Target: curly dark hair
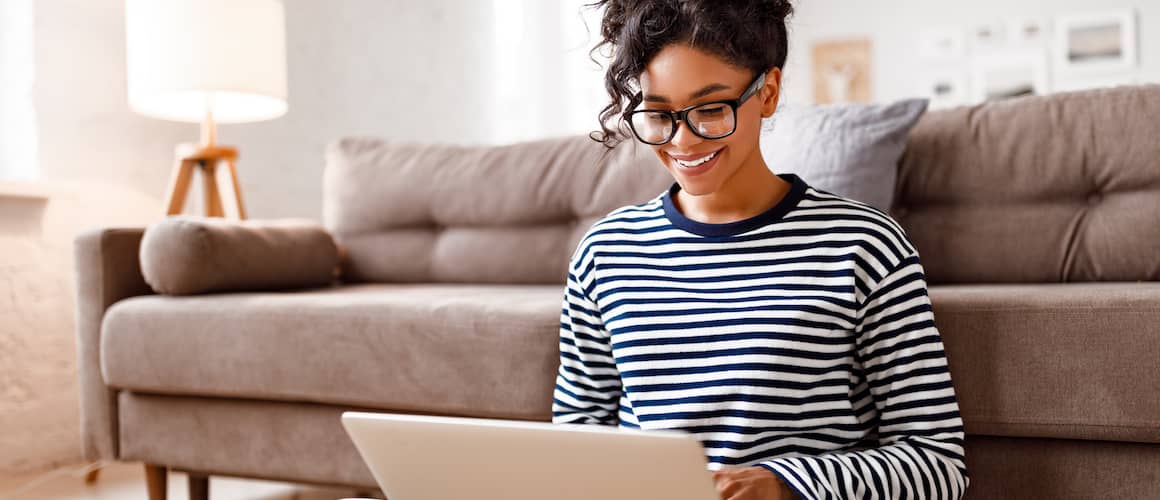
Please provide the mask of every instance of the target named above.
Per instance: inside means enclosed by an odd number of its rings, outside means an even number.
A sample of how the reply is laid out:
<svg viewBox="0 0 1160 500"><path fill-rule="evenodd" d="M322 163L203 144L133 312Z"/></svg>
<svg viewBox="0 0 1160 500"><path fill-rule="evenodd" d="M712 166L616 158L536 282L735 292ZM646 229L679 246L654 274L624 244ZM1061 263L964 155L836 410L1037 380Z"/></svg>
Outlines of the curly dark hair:
<svg viewBox="0 0 1160 500"><path fill-rule="evenodd" d="M673 43L682 43L719 57L728 63L751 70L755 74L784 66L788 50L787 18L793 10L789 0L601 0L585 6L604 10L601 28L601 41L589 52L595 62L599 49L611 47L611 59L605 73L605 87L612 101L598 114L602 130L593 132L588 136L610 149L632 134L623 128L622 116L624 108L637 91L633 86L650 61L666 46Z"/></svg>

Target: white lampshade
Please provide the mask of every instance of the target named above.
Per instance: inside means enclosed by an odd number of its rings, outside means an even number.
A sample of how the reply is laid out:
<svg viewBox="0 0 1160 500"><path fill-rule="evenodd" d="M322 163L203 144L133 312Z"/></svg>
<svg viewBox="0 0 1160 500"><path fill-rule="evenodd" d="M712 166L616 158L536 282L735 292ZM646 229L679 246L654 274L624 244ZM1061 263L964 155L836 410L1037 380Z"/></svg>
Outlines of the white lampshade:
<svg viewBox="0 0 1160 500"><path fill-rule="evenodd" d="M129 105L134 111L149 116L176 121L201 122L210 111L215 122L232 123L265 120L283 115L287 109L287 97L284 10L280 0L126 0L127 60Z"/></svg>

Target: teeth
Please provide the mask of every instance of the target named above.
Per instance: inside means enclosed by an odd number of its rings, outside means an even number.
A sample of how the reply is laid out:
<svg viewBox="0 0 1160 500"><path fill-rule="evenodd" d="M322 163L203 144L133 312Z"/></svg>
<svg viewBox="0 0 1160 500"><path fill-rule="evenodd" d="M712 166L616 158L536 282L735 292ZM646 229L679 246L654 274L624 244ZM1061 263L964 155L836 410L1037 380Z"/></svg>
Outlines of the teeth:
<svg viewBox="0 0 1160 500"><path fill-rule="evenodd" d="M713 152L713 153L702 158L701 159L690 162L683 161L675 158L676 162L682 166L688 168L692 168L700 165L714 158L717 152Z"/></svg>

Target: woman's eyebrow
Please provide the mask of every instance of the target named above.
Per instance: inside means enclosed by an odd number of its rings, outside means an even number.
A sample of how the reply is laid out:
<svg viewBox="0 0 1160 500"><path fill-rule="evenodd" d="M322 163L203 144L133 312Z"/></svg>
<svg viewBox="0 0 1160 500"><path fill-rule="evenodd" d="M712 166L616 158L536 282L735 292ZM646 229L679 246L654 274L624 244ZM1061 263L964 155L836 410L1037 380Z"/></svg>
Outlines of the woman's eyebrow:
<svg viewBox="0 0 1160 500"><path fill-rule="evenodd" d="M719 83L714 83L709 85L708 85L693 93L689 98L690 101L707 95L720 90L728 90L729 86ZM643 96L643 101L647 102L668 103L671 101L667 98L668 97L655 95L647 94Z"/></svg>

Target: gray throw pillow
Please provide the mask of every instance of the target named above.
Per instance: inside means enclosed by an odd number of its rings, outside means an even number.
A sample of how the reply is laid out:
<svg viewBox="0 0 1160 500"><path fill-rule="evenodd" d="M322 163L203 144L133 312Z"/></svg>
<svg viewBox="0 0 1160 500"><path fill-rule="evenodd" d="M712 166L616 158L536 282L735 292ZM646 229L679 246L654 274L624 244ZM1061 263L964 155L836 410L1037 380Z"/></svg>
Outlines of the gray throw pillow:
<svg viewBox="0 0 1160 500"><path fill-rule="evenodd" d="M813 187L862 202L888 212L893 202L898 163L904 151L909 132L927 108L928 99L909 99L887 104L847 104L811 105L787 103L780 106L774 115L763 122L760 141L761 152L770 169L777 173L795 173Z"/></svg>

